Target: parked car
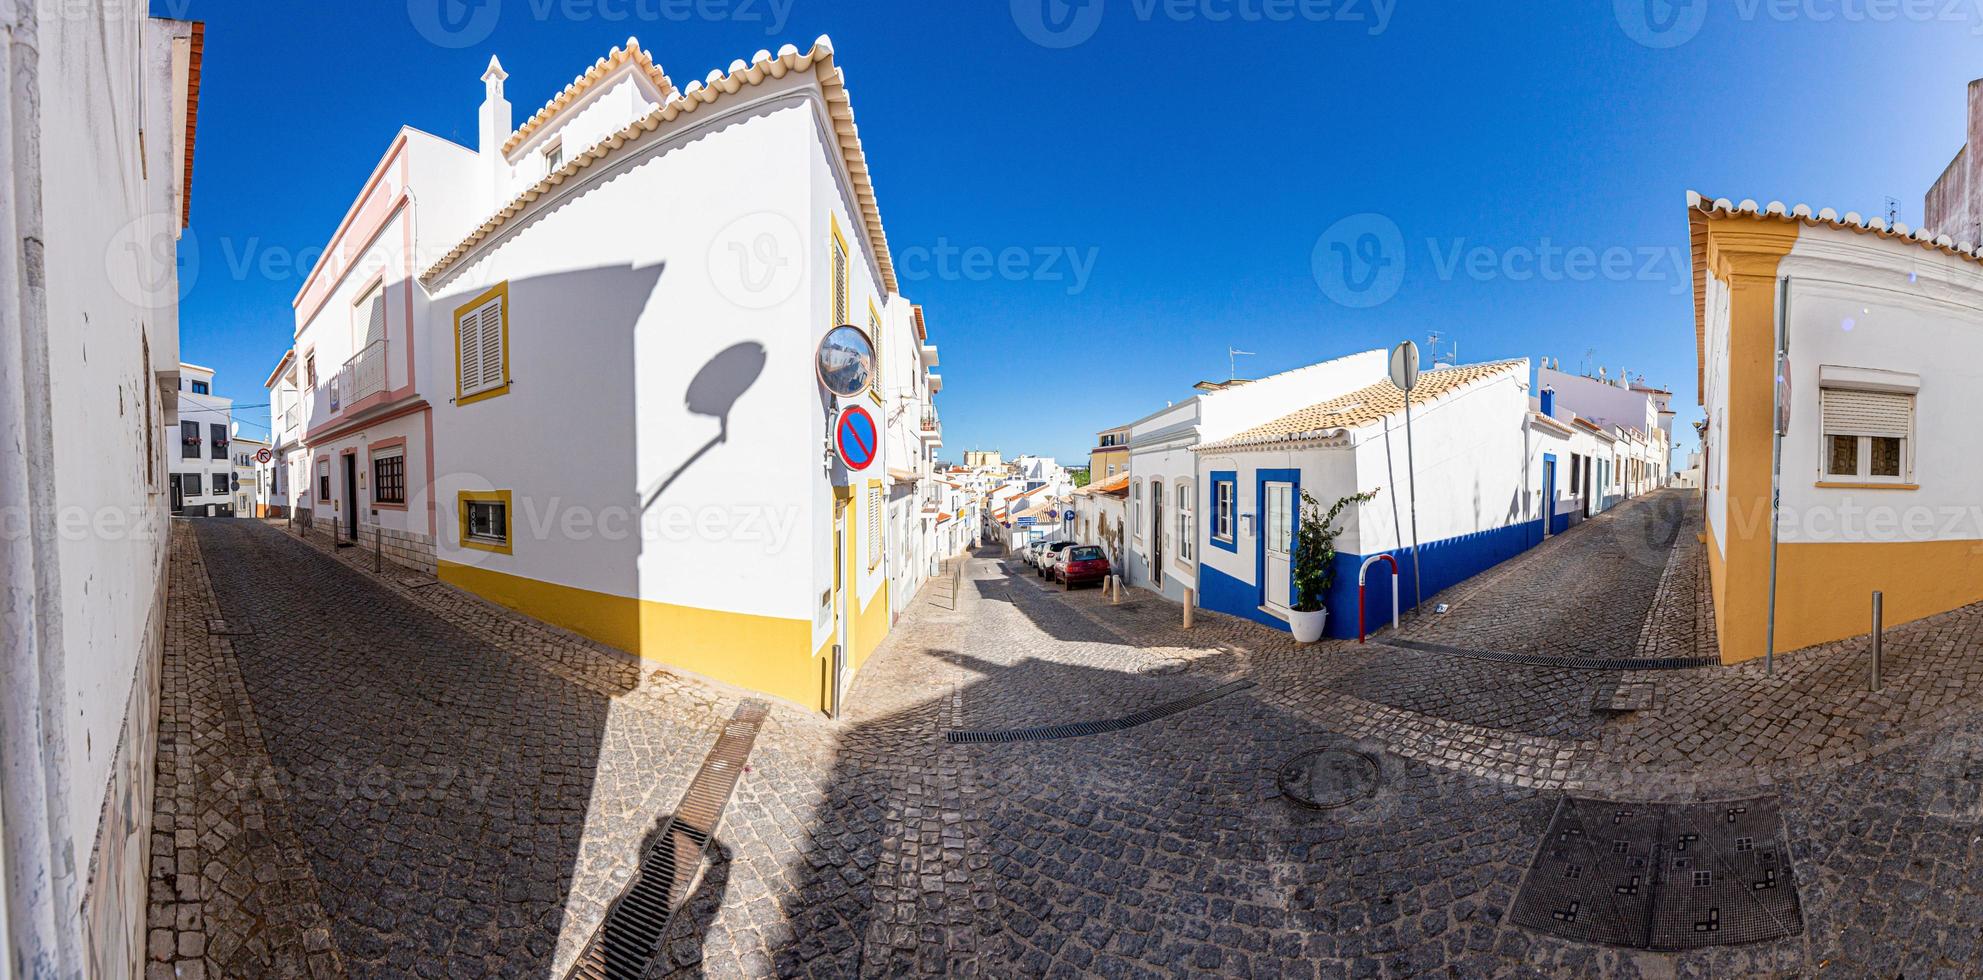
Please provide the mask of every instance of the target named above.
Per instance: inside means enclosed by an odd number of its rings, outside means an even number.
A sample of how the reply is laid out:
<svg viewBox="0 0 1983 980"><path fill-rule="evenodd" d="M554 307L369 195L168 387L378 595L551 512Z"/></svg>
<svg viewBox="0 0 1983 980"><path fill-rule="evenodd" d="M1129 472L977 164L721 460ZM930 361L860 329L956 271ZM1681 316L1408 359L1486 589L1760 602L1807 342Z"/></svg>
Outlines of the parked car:
<svg viewBox="0 0 1983 980"><path fill-rule="evenodd" d="M1102 582L1111 573L1110 564L1102 547L1098 545L1078 545L1065 550L1057 559L1053 567L1053 577L1070 590L1077 585Z"/></svg>
<svg viewBox="0 0 1983 980"><path fill-rule="evenodd" d="M1065 550L1074 546L1072 541L1058 541L1047 545L1042 553L1037 573L1043 578L1051 576L1052 571L1060 556Z"/></svg>

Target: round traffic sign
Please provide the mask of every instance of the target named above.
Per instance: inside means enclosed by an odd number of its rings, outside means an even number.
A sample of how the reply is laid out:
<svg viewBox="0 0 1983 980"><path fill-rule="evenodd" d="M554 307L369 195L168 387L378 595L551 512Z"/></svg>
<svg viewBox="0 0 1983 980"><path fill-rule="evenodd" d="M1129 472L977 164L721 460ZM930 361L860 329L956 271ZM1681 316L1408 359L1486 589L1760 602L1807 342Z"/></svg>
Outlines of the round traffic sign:
<svg viewBox="0 0 1983 980"><path fill-rule="evenodd" d="M265 447L258 450L255 455L256 462L267 463L271 461L272 457L272 451Z"/></svg>
<svg viewBox="0 0 1983 980"><path fill-rule="evenodd" d="M1392 349L1389 359L1389 376L1393 385L1400 390L1408 392L1415 387L1420 373L1418 349L1413 341L1404 341Z"/></svg>
<svg viewBox="0 0 1983 980"><path fill-rule="evenodd" d="M877 457L879 446L878 430L870 414L860 405L852 405L839 412L835 427L834 446L843 463L852 471L861 471L871 465Z"/></svg>

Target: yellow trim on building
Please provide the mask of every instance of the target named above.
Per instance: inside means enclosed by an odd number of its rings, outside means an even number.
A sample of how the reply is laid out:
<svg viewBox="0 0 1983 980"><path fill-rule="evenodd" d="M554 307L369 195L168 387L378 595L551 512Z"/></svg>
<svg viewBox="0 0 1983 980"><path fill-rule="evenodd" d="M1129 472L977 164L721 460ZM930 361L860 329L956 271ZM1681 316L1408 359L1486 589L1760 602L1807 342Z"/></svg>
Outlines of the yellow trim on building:
<svg viewBox="0 0 1983 980"><path fill-rule="evenodd" d="M816 710L823 710L826 678L813 651L811 621L698 608L614 595L542 581L443 560L437 563L439 579L507 607L648 660L774 696ZM830 670L830 637L824 662Z"/></svg>
<svg viewBox="0 0 1983 980"><path fill-rule="evenodd" d="M493 286L469 302L457 307L453 314L455 346L456 390L455 405L464 405L505 394L511 389L510 359L510 334L511 304L508 292L508 280ZM502 385L464 396L461 373L461 322L463 314L472 309L478 308L496 296L501 298L499 319L502 341Z"/></svg>
<svg viewBox="0 0 1983 980"><path fill-rule="evenodd" d="M1724 444L1716 447L1725 467L1726 550L1712 584L1722 660L1733 664L1765 655L1769 602L1769 504L1775 401L1776 281L1779 264L1797 242L1800 225L1750 217L1708 218L1700 222L1705 269L1728 287L1727 370L1722 382L1728 399L1721 431ZM1786 642L1780 577L1778 650Z"/></svg>
<svg viewBox="0 0 1983 980"><path fill-rule="evenodd" d="M460 547L508 555L513 553L513 529L514 509L512 505L512 490L475 491L463 490L457 493L457 518L458 543ZM473 501L502 503L504 510L504 540L500 544L470 537L468 526L469 516L468 505Z"/></svg>
<svg viewBox="0 0 1983 980"><path fill-rule="evenodd" d="M869 524L863 547L869 552L867 567L871 571L881 564L887 545L886 497L881 480L870 479L866 484L866 495Z"/></svg>
<svg viewBox="0 0 1983 980"><path fill-rule="evenodd" d="M1912 491L1920 489L1919 485L1914 483L1880 482L1844 482L1819 480L1812 485L1817 488L1830 489L1898 490Z"/></svg>
<svg viewBox="0 0 1983 980"><path fill-rule="evenodd" d="M829 271L830 287L833 291L829 298L831 322L827 325L829 329L847 323L851 315L852 258L850 249L833 212L829 211L829 227L831 238L829 250Z"/></svg>

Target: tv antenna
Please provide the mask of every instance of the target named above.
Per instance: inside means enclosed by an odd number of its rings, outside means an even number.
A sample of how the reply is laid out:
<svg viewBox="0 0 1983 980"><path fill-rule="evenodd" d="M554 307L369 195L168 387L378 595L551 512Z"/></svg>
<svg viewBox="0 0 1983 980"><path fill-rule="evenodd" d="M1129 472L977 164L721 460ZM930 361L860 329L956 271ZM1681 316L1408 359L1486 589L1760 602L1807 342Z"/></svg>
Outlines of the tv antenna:
<svg viewBox="0 0 1983 980"><path fill-rule="evenodd" d="M1254 356L1254 352L1245 351L1236 348L1229 345L1228 349L1229 361L1229 381L1237 380L1236 371L1236 356Z"/></svg>
<svg viewBox="0 0 1983 980"><path fill-rule="evenodd" d="M1440 346L1442 335L1439 331L1429 331L1427 349L1429 359L1435 366L1441 361ZM1451 341L1447 346L1445 357L1453 364L1458 364L1458 346L1457 341Z"/></svg>
<svg viewBox="0 0 1983 980"><path fill-rule="evenodd" d="M1888 229L1891 229L1895 224L1897 220L1898 210L1898 203L1897 199L1891 196L1886 196L1884 199L1886 206L1886 216Z"/></svg>

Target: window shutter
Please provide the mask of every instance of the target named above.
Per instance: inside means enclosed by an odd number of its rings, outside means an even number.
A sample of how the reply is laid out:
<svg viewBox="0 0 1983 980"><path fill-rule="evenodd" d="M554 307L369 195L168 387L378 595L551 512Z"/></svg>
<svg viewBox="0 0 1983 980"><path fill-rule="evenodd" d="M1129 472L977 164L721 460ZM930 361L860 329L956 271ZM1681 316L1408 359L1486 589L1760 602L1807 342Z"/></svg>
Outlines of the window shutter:
<svg viewBox="0 0 1983 980"><path fill-rule="evenodd" d="M1906 438L1909 434L1914 396L1908 394L1833 388L1824 388L1822 394L1823 428L1825 434Z"/></svg>
<svg viewBox="0 0 1983 980"><path fill-rule="evenodd" d="M503 335L502 331L503 299L499 297L483 308L481 315L481 347L482 387L487 388L497 387L503 383Z"/></svg>
<svg viewBox="0 0 1983 980"><path fill-rule="evenodd" d="M463 315L457 326L457 335L459 364L458 375L460 389L464 394L476 391L479 387L482 374L479 337L480 310L475 310Z"/></svg>
<svg viewBox="0 0 1983 980"><path fill-rule="evenodd" d="M368 297L368 319L365 334L366 346L384 339L386 335L386 312L384 296L382 287L375 287Z"/></svg>

